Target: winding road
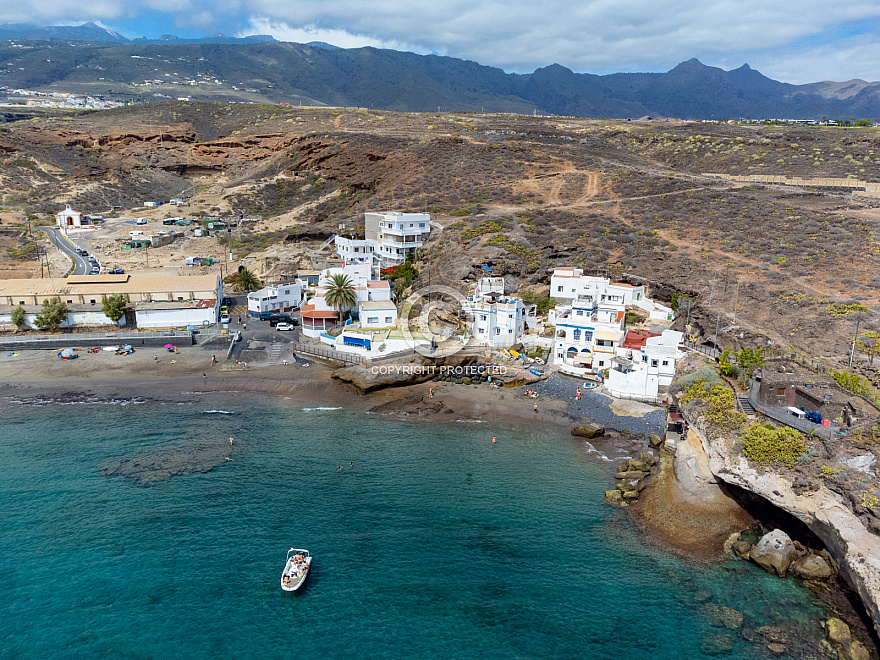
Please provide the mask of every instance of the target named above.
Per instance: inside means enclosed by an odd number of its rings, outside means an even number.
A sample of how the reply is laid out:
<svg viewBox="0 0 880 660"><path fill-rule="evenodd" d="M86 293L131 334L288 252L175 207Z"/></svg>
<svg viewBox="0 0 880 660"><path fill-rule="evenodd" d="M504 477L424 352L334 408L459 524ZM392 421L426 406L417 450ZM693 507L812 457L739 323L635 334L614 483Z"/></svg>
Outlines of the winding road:
<svg viewBox="0 0 880 660"><path fill-rule="evenodd" d="M76 254L75 248L64 233L58 228L41 227L40 229L47 233L49 240L67 256L74 263L74 269L67 274L71 275L85 275L89 273L92 268L86 258Z"/></svg>

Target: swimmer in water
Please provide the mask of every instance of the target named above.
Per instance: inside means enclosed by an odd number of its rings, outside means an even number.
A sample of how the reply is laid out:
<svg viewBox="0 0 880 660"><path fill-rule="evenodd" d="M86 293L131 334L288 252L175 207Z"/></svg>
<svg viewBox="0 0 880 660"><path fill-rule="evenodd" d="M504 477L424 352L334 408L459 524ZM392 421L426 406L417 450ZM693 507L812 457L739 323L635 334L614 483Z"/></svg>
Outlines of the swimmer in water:
<svg viewBox="0 0 880 660"><path fill-rule="evenodd" d="M350 462L350 466L354 467L353 466L353 462Z"/></svg>
<svg viewBox="0 0 880 660"><path fill-rule="evenodd" d="M234 446L234 437L230 436L232 437L229 438L230 446Z"/></svg>
<svg viewBox="0 0 880 660"><path fill-rule="evenodd" d="M342 466L338 466L338 470L342 470Z"/></svg>
<svg viewBox="0 0 880 660"><path fill-rule="evenodd" d="M493 435L492 440L493 445L495 442L496 444L496 436Z"/></svg>

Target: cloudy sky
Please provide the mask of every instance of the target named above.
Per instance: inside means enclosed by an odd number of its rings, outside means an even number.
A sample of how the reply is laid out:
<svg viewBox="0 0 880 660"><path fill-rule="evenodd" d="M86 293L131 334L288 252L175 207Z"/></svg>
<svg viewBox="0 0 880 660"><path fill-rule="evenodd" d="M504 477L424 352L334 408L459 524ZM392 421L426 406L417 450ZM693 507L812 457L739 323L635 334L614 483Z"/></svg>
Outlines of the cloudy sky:
<svg viewBox="0 0 880 660"><path fill-rule="evenodd" d="M458 57L516 72L527 72L556 62L577 72L664 71L693 56L705 63L731 70L746 63L777 80L796 83L857 78L880 81L880 0L852 0L844 4L825 0L701 0L542 0L482 0L358 0L50 0L18 0L0 5L0 22L46 25L71 25L91 20L130 37L171 35L197 37L219 32L231 35L270 34L281 41L325 41L341 47L375 46Z"/></svg>

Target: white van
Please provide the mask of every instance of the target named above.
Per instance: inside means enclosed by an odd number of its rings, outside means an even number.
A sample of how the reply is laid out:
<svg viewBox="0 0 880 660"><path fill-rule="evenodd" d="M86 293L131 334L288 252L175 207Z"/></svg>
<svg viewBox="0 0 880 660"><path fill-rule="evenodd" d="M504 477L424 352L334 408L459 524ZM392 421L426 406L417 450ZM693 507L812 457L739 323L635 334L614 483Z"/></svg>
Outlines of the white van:
<svg viewBox="0 0 880 660"><path fill-rule="evenodd" d="M133 230L135 231L130 231L129 233L131 237L136 237L143 236L145 232L137 230Z"/></svg>
<svg viewBox="0 0 880 660"><path fill-rule="evenodd" d="M145 217L141 217L137 219L135 224L138 225L145 225L147 224L147 220Z"/></svg>

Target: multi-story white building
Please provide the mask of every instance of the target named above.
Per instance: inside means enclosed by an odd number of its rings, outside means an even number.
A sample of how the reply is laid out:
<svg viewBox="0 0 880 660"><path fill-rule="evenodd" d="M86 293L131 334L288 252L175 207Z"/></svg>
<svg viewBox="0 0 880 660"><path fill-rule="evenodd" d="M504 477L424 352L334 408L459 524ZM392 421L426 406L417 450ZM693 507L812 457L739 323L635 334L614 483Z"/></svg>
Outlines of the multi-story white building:
<svg viewBox="0 0 880 660"><path fill-rule="evenodd" d="M299 308L303 300L303 287L301 283L295 282L284 282L270 285L257 291L249 293L247 297L248 316L258 316L262 312L288 311Z"/></svg>
<svg viewBox="0 0 880 660"><path fill-rule="evenodd" d="M338 256L346 263L366 263L373 264L377 245L376 241L367 239L353 239L337 236L335 239L335 244Z"/></svg>
<svg viewBox="0 0 880 660"><path fill-rule="evenodd" d="M504 281L502 277L484 277L479 280L474 290L463 305L463 311L472 319L470 331L474 344L498 347L507 347L521 342L526 329L527 308L521 299L504 295Z"/></svg>
<svg viewBox="0 0 880 660"><path fill-rule="evenodd" d="M550 295L560 304L570 304L576 299L582 297L593 297L598 302L606 302L628 306L637 304L645 298L644 286L636 286L620 283L612 283L609 279L600 277L583 275L583 269L565 267L555 269L551 277Z"/></svg>
<svg viewBox="0 0 880 660"><path fill-rule="evenodd" d="M657 399L660 388L669 386L674 378L677 360L683 355L679 348L683 339L683 333L665 329L662 334L644 333L634 337L637 333L629 332L618 353L604 383L606 389L612 396L653 400Z"/></svg>
<svg viewBox="0 0 880 660"><path fill-rule="evenodd" d="M365 213L365 239L375 241L375 252L382 268L401 264L414 255L417 249L422 247L430 232L430 215L425 213L380 212L382 213Z"/></svg>

